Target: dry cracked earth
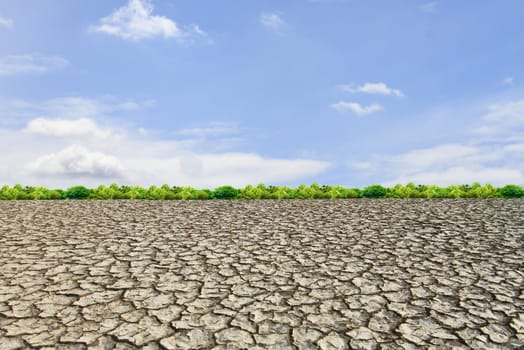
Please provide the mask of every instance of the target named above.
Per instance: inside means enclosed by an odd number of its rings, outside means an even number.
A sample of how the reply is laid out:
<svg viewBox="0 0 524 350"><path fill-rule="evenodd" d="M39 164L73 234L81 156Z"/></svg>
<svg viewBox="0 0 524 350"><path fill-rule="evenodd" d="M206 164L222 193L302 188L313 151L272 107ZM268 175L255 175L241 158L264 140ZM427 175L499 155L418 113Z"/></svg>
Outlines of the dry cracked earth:
<svg viewBox="0 0 524 350"><path fill-rule="evenodd" d="M234 349L524 349L524 200L422 200L361 200L268 201L0 201L0 349Z"/></svg>

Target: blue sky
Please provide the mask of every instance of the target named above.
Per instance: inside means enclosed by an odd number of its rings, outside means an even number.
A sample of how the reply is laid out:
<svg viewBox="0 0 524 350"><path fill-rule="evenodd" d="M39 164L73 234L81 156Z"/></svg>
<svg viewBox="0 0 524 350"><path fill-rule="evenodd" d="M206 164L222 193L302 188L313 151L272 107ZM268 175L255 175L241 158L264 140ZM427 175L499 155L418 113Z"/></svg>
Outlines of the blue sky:
<svg viewBox="0 0 524 350"><path fill-rule="evenodd" d="M478 182L499 185L510 183L524 185L524 49L521 1L488 2L468 1L257 0L247 1L217 0L113 0L81 1L59 0L0 0L0 184L22 184L64 187L81 184L186 185L202 188L230 184L236 186L260 183L295 186L302 183L335 184L360 187L376 183L387 185L410 182L442 185Z"/></svg>

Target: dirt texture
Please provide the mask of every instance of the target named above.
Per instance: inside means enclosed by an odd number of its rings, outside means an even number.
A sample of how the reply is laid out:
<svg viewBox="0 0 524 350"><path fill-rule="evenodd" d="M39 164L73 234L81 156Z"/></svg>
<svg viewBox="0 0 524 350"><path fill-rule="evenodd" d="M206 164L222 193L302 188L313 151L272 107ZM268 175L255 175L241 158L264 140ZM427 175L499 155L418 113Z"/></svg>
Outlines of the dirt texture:
<svg viewBox="0 0 524 350"><path fill-rule="evenodd" d="M0 349L269 349L518 349L524 346L524 200L493 200L360 199L352 200L212 201L0 201Z"/></svg>

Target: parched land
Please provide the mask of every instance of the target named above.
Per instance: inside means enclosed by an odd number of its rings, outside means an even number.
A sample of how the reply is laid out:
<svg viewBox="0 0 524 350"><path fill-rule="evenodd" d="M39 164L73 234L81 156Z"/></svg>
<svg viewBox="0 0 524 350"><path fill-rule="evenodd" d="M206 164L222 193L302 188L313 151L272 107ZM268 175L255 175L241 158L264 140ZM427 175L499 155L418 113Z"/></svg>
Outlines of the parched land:
<svg viewBox="0 0 524 350"><path fill-rule="evenodd" d="M410 349L422 348L445 349L518 349L524 346L524 200L422 200L357 200L218 201L0 201L0 349L36 348L85 349Z"/></svg>

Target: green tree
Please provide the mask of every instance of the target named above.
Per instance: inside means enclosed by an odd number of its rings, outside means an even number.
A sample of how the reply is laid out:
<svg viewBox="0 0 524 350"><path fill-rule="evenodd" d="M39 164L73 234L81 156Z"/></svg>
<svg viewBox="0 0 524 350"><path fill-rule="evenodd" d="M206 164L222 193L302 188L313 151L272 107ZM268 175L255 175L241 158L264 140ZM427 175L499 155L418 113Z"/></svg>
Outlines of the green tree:
<svg viewBox="0 0 524 350"><path fill-rule="evenodd" d="M146 190L145 197L145 199L152 200L160 200L164 199L165 193L165 191L164 191L157 186L153 185Z"/></svg>
<svg viewBox="0 0 524 350"><path fill-rule="evenodd" d="M344 198L361 198L362 196L362 191L358 188L350 188L346 190L346 197Z"/></svg>
<svg viewBox="0 0 524 350"><path fill-rule="evenodd" d="M381 198L385 197L387 193L387 189L382 186L378 184L374 185L372 185L365 187L362 193L362 196L366 198Z"/></svg>
<svg viewBox="0 0 524 350"><path fill-rule="evenodd" d="M462 186L457 185L448 185L444 190L444 194L445 198L463 198L465 197L465 193Z"/></svg>
<svg viewBox="0 0 524 350"><path fill-rule="evenodd" d="M184 200L198 199L197 198L197 192L199 192L195 189L190 187L182 187L175 195L175 199Z"/></svg>
<svg viewBox="0 0 524 350"><path fill-rule="evenodd" d="M216 188L214 191L214 198L221 199L235 199L238 194L238 190L231 186L227 185Z"/></svg>
<svg viewBox="0 0 524 350"><path fill-rule="evenodd" d="M248 200L256 199L260 199L262 195L262 193L258 188L251 185L247 185L242 189L239 190L238 197L240 199L250 199Z"/></svg>
<svg viewBox="0 0 524 350"><path fill-rule="evenodd" d="M519 198L524 197L524 189L521 187L517 185L512 184L508 184L500 189L500 194L505 198Z"/></svg>
<svg viewBox="0 0 524 350"><path fill-rule="evenodd" d="M203 189L205 190L196 190L194 197L194 199L201 200L203 200L210 199L210 195L209 192L211 191Z"/></svg>
<svg viewBox="0 0 524 350"><path fill-rule="evenodd" d="M91 194L91 190L83 186L77 186L69 187L65 193L65 197L68 199L85 199L89 198Z"/></svg>
<svg viewBox="0 0 524 350"><path fill-rule="evenodd" d="M31 199L40 200L46 200L51 199L50 196L51 191L48 189L44 187L36 187L31 189L30 196Z"/></svg>
<svg viewBox="0 0 524 350"><path fill-rule="evenodd" d="M423 198L442 198L444 197L443 190L439 187L435 185L428 185L430 186L426 186L426 187L422 193Z"/></svg>
<svg viewBox="0 0 524 350"><path fill-rule="evenodd" d="M168 184L163 184L160 188L160 192L161 190L163 199L168 200L172 200L177 199L177 195L173 190Z"/></svg>

